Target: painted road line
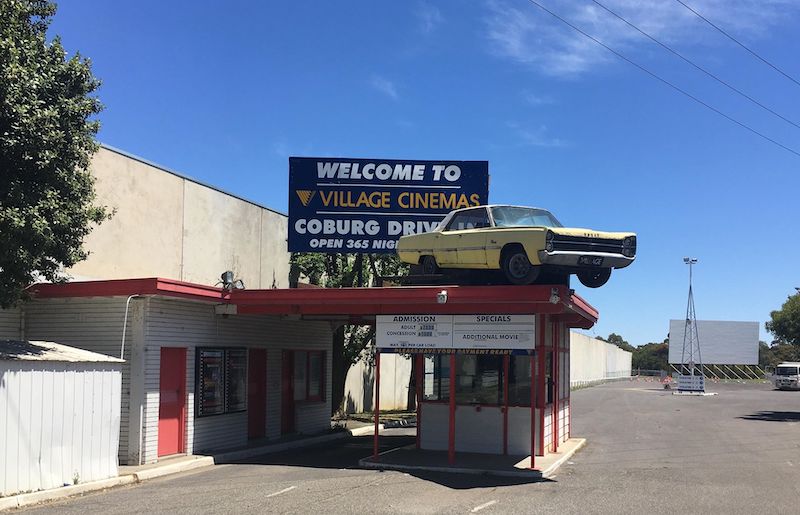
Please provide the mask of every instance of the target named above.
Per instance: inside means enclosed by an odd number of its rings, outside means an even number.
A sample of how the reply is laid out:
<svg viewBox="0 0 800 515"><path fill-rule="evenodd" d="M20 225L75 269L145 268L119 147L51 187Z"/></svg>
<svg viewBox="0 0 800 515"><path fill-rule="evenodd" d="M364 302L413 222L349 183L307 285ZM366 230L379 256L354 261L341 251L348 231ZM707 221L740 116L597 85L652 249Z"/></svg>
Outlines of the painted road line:
<svg viewBox="0 0 800 515"><path fill-rule="evenodd" d="M266 496L266 498L270 498L284 493L288 492L297 488L297 486L292 486L273 493Z"/></svg>
<svg viewBox="0 0 800 515"><path fill-rule="evenodd" d="M495 504L499 501L495 500L492 500L478 506L477 506L471 510L471 513L475 513L486 508Z"/></svg>

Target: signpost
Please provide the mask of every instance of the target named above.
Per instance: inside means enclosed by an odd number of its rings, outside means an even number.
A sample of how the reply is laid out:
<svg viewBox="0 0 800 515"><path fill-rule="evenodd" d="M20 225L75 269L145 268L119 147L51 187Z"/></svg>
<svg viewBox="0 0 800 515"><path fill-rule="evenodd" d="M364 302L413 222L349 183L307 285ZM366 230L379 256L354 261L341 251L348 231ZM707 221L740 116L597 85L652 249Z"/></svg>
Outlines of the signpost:
<svg viewBox="0 0 800 515"><path fill-rule="evenodd" d="M289 224L288 251L293 252L373 253L393 253L400 235L431 231L450 210L488 203L488 161L423 161L374 159L289 157Z"/></svg>

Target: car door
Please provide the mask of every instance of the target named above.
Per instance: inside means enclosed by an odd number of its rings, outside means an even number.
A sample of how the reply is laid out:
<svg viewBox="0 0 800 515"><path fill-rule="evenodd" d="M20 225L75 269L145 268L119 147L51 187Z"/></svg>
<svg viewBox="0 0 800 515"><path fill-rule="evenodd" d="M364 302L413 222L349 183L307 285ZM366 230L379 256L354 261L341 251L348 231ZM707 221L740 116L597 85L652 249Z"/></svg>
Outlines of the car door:
<svg viewBox="0 0 800 515"><path fill-rule="evenodd" d="M438 252L435 256L439 265L445 267L461 267L469 263L468 259L477 259L471 254L480 253L479 247L486 238L480 234L480 227L488 221L485 208L477 208L456 213L445 228L439 235L436 245ZM485 260L485 248L483 254ZM464 255L465 251L469 254Z"/></svg>
<svg viewBox="0 0 800 515"><path fill-rule="evenodd" d="M469 217L468 225L471 228L460 231L457 254L457 258L459 266L470 268L486 267L486 246L487 232L491 227L487 210L483 207L468 211Z"/></svg>

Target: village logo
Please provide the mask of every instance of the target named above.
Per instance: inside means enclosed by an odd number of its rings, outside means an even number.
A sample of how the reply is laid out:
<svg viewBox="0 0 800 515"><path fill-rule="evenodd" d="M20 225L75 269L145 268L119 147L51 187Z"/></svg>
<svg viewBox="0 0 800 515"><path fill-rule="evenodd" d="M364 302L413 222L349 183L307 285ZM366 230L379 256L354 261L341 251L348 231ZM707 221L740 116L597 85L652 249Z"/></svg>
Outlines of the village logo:
<svg viewBox="0 0 800 515"><path fill-rule="evenodd" d="M302 204L307 207L312 199L315 195L316 191L312 190L296 190L296 194L297 194Z"/></svg>

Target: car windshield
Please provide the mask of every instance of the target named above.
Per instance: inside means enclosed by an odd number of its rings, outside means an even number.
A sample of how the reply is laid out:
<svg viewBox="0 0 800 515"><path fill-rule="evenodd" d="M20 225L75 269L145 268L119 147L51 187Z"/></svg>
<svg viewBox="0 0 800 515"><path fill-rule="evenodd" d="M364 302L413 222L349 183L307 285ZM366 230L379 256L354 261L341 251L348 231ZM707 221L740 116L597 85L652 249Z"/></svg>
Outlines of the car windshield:
<svg viewBox="0 0 800 515"><path fill-rule="evenodd" d="M798 367L792 366L779 366L776 370L776 375L785 376L798 375Z"/></svg>
<svg viewBox="0 0 800 515"><path fill-rule="evenodd" d="M555 227L562 227L561 223L547 210L532 208L509 206L492 207L492 213L496 227L528 227L532 226Z"/></svg>

